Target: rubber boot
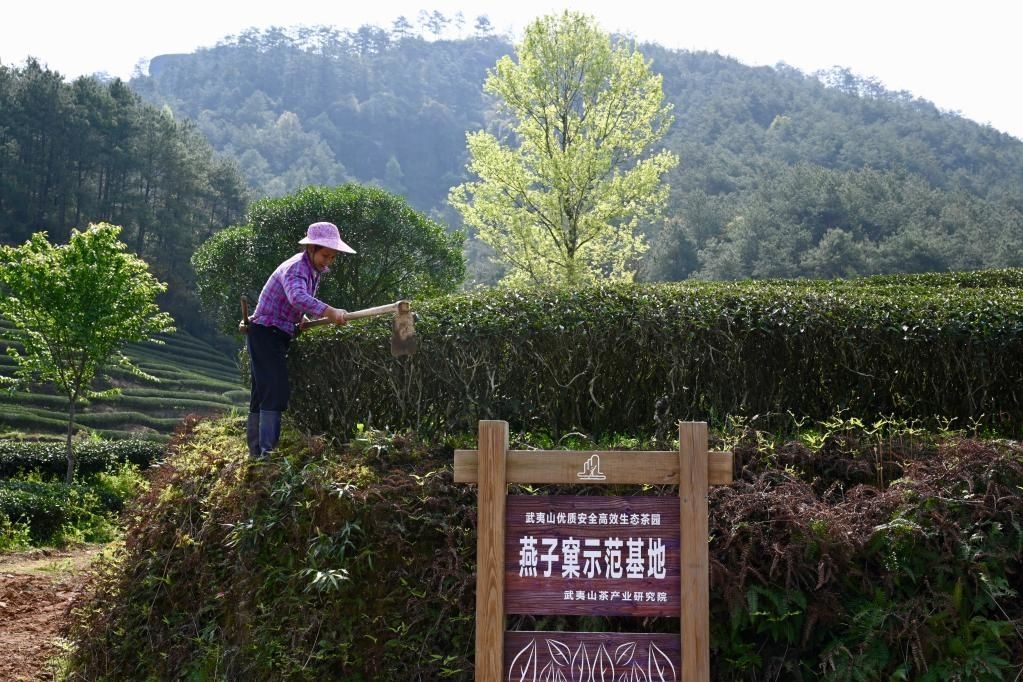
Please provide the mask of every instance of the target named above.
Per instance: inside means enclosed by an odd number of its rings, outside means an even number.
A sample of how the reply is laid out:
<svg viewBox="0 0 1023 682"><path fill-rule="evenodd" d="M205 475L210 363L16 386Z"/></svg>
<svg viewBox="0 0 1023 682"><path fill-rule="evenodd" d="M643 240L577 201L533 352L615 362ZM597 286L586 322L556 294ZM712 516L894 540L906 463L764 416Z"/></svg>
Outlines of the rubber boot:
<svg viewBox="0 0 1023 682"><path fill-rule="evenodd" d="M280 436L281 426L281 412L277 411L261 410L259 414L259 441L260 455L266 457L268 453L276 448Z"/></svg>
<svg viewBox="0 0 1023 682"><path fill-rule="evenodd" d="M252 459L260 456L260 412L250 412L248 415L246 432L249 455Z"/></svg>

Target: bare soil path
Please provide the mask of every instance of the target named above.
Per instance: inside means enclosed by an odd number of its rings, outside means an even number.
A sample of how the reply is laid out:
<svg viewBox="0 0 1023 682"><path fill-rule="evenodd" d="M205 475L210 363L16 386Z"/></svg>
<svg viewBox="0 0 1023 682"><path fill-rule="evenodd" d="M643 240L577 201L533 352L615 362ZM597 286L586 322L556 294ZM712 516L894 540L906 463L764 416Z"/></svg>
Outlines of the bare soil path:
<svg viewBox="0 0 1023 682"><path fill-rule="evenodd" d="M88 545L66 550L45 550L0 554L0 653L0 681L21 682L54 679L54 672L47 663L60 651L59 632L66 616L67 608L84 584L89 567L102 550L103 545Z"/></svg>

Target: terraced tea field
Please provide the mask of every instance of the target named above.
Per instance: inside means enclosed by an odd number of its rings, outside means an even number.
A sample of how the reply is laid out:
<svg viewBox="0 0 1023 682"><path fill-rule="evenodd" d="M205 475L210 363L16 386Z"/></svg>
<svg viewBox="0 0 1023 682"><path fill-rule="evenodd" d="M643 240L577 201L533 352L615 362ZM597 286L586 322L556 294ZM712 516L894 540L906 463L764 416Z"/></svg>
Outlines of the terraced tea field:
<svg viewBox="0 0 1023 682"><path fill-rule="evenodd" d="M104 388L112 385L123 389L120 396L92 399L76 413L78 434L92 434L111 439L128 437L166 440L175 426L188 414L219 414L246 409L248 392L242 383L237 359L184 332L180 332L159 336L163 344L130 344L125 352L143 371L159 380L155 382L145 380L117 367L110 368L106 373L110 380L97 386ZM52 386L32 386L29 391L0 389L0 438L24 438L57 439L65 436L67 425L66 398L53 390ZM16 362L6 354L11 326L8 321L0 319L0 375L11 376Z"/></svg>

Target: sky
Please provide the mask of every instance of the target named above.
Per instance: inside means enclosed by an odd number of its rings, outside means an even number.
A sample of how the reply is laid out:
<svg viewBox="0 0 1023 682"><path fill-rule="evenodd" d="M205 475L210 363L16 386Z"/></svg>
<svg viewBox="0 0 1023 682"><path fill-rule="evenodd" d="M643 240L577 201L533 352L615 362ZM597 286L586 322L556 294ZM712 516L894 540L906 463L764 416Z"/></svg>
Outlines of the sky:
<svg viewBox="0 0 1023 682"><path fill-rule="evenodd" d="M438 11L450 17L461 11L469 28L478 15L487 15L495 29L518 40L524 26L536 17L568 9L593 15L602 29L671 48L716 52L752 66L786 64L808 73L837 66L847 68L859 77L876 79L890 91L907 91L940 107L1023 140L1023 38L1023 3L1018 0L862 0L840 3L827 0L646 0L563 1L511 0L383 0L358 2L322 0L178 0L160 3L141 3L135 0L14 0L5 7L0 28L0 64L20 67L29 55L68 78L100 72L128 79L136 66L159 54L190 52L251 28L325 25L351 29L368 24L388 29L399 15L414 23L421 10Z"/></svg>

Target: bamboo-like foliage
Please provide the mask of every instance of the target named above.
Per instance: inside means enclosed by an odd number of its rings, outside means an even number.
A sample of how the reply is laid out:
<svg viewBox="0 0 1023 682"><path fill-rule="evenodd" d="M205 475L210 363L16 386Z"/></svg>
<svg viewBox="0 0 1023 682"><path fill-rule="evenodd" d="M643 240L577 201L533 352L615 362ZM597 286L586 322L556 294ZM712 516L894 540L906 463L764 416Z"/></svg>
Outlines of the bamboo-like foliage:
<svg viewBox="0 0 1023 682"><path fill-rule="evenodd" d="M301 337L292 349L293 416L305 430L344 434L360 423L437 432L471 431L477 419L505 418L516 429L564 433L577 430L597 436L618 432L663 434L677 418L721 421L727 416L790 412L819 420L846 409L857 415L888 415L913 419L954 418L960 427L981 424L1018 432L1023 410L1018 381L1023 372L1023 270L1003 270L956 275L833 281L789 281L596 286L579 290L489 290L436 299L419 305L419 354L398 360L389 357L386 324L380 321L316 331Z"/></svg>
<svg viewBox="0 0 1023 682"><path fill-rule="evenodd" d="M125 539L112 559L100 562L90 587L73 608L69 626L69 679L473 680L477 496L472 487L452 482L450 447L408 436L367 429L345 444L285 432L280 456L258 466L247 466L242 419L190 422L151 476L151 488L126 511ZM735 454L735 482L709 493L710 621L711 681L749 680L1015 680L1023 660L1023 604L1017 595L1023 544L1023 449L1018 442L929 435L891 420L865 427L857 416L807 428L796 441L785 441L749 422L715 432ZM508 618L508 630L679 633L679 619L520 615ZM511 487L515 495L578 493L579 487ZM541 438L513 432L517 447L548 447Z"/></svg>

